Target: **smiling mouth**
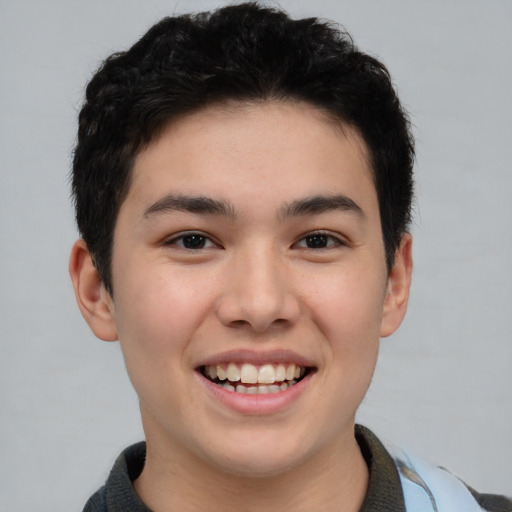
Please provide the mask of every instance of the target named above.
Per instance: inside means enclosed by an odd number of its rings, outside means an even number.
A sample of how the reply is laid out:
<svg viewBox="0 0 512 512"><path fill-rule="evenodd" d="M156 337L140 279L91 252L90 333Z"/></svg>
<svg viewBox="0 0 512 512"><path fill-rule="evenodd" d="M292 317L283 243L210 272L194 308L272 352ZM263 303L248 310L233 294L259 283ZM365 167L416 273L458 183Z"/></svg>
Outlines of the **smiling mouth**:
<svg viewBox="0 0 512 512"><path fill-rule="evenodd" d="M208 365L200 367L201 374L210 381L219 386L229 391L244 394L272 394L284 391L304 378L312 369L291 363L285 364L275 364L253 365L248 363L240 364L230 362L221 364L212 365Z"/></svg>

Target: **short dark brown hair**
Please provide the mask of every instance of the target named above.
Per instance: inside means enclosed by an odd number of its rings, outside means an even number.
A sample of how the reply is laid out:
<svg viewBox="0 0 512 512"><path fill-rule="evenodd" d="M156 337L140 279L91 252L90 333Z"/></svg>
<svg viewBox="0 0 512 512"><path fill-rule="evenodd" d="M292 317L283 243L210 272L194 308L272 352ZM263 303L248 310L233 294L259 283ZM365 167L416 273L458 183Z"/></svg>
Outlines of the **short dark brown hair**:
<svg viewBox="0 0 512 512"><path fill-rule="evenodd" d="M108 291L113 292L111 265L113 236L117 215L129 188L134 158L171 120L210 105L227 101L292 100L306 101L344 123L356 128L365 141L370 157L379 203L382 230L388 268L392 266L396 250L410 223L413 186L414 143L407 116L400 103L385 66L374 58L358 50L349 35L334 24L313 18L293 20L285 12L253 3L245 3L205 13L163 18L128 50L108 57L87 85L85 102L80 112L78 138L74 154L72 184L78 228L91 253L99 273Z"/></svg>

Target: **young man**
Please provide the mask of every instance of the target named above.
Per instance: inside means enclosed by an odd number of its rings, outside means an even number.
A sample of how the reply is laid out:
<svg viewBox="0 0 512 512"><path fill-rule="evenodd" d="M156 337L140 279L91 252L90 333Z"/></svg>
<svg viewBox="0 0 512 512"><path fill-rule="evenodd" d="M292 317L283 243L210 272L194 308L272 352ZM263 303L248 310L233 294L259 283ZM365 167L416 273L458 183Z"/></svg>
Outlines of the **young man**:
<svg viewBox="0 0 512 512"><path fill-rule="evenodd" d="M163 19L127 52L110 56L90 82L82 111L73 169L73 189L81 238L73 248L69 266L79 307L94 333L101 339L120 341L128 373L139 397L146 442L127 449L117 461L106 484L86 505L85 511L197 511L201 510L360 511L429 511L512 510L506 498L479 495L447 473L401 453L391 455L368 429L355 425L355 415L369 385L376 362L380 338L396 331L406 311L412 268L411 237L408 232L412 193L413 142L407 121L384 65L355 49L348 35L318 20L291 20L282 12L246 3L207 14Z"/></svg>

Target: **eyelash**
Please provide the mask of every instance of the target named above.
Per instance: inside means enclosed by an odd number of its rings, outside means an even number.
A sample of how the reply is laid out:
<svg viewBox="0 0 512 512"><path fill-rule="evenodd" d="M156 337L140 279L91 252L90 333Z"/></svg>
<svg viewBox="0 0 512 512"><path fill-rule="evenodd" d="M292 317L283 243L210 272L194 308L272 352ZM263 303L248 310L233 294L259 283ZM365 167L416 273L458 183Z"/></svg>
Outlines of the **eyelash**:
<svg viewBox="0 0 512 512"><path fill-rule="evenodd" d="M211 239L211 237L207 235L200 232L187 232L174 237L166 241L165 241L164 245L169 246L177 246L185 250L194 251L198 250L207 249L211 247L219 247L219 245ZM196 242L203 245L199 247L185 247L185 242L186 238L191 239L197 238ZM208 243L208 248L203 246Z"/></svg>
<svg viewBox="0 0 512 512"><path fill-rule="evenodd" d="M305 234L293 245L298 246L302 243L308 243L307 240L312 241L316 238L317 239L315 243L319 241L318 238L324 239L327 245L324 247L310 247L306 246L300 247L301 249L320 250L327 250L333 248L347 245L348 244L338 237L324 231L316 231Z"/></svg>
<svg viewBox="0 0 512 512"><path fill-rule="evenodd" d="M329 233L322 231L315 231L303 235L293 246L301 249L320 250L327 250L336 247L348 245L343 240ZM207 235L200 232L187 232L174 237L164 243L168 246L173 245L186 250L192 251L208 249L211 247L219 247L219 244L215 242ZM189 239L192 245L196 244L195 247L186 246L185 239ZM312 247L307 245L309 243L321 245L325 243L325 246L320 246ZM302 243L306 244L301 246Z"/></svg>

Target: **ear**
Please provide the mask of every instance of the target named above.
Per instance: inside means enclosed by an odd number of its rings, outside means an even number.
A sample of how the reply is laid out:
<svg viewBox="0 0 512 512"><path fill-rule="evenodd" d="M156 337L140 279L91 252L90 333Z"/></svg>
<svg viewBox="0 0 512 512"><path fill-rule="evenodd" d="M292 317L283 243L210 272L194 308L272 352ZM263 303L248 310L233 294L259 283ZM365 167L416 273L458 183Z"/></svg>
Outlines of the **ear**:
<svg viewBox="0 0 512 512"><path fill-rule="evenodd" d="M74 288L76 299L80 310L84 318L95 335L99 338L105 341L114 341L118 339L117 329L115 321L115 311L112 299L105 287L94 264L90 253L84 240L80 239L74 245L72 249L69 264L69 271Z"/></svg>
<svg viewBox="0 0 512 512"><path fill-rule="evenodd" d="M412 258L412 236L408 233L403 235L400 245L396 252L393 266L388 277L387 290L383 308L380 337L386 337L392 334L400 325L406 313L409 296L413 263Z"/></svg>

